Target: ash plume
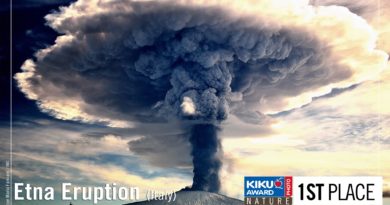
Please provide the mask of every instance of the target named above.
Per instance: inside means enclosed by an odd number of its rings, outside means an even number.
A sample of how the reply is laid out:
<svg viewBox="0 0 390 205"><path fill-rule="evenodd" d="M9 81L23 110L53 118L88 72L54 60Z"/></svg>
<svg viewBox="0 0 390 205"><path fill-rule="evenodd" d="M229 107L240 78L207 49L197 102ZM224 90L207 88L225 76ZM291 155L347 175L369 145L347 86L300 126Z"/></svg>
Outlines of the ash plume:
<svg viewBox="0 0 390 205"><path fill-rule="evenodd" d="M217 133L218 129L215 125L211 124L197 124L192 127L191 132L190 142L192 146L192 150L191 153L193 157L194 175L193 180L193 184L190 190L200 190L212 192L219 192L221 184L219 177L219 171L222 165L221 158L220 160L221 152L221 145L220 140Z"/></svg>
<svg viewBox="0 0 390 205"><path fill-rule="evenodd" d="M260 124L265 116L262 111L268 109L279 110L287 104L286 99L353 79L356 70L338 62L337 55L332 55L331 44L320 40L314 33L300 27L280 24L277 20L272 22L259 16L257 12L245 14L236 13L227 8L230 3L215 5L200 5L190 1L183 3L171 1L100 1L96 5L88 1L80 0L70 6L50 15L46 16L47 24L61 34L57 39L55 45L37 52L35 61L29 58L22 67L23 71L15 75L20 90L29 98L36 101L41 110L61 119L76 120L91 123L102 123L110 126L129 127L144 123L177 123L177 129L190 134L189 140L191 144L194 169L194 175L192 189L218 192L220 188L218 173L221 167L221 144L218 134L219 127L229 115L234 115L246 123Z"/></svg>

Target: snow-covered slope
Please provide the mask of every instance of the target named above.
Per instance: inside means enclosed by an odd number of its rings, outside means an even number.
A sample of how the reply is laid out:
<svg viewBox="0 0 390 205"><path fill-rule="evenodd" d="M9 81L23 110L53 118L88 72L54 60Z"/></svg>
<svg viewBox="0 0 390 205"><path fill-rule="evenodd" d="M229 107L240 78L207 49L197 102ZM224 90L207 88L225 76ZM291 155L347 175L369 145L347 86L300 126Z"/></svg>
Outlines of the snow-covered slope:
<svg viewBox="0 0 390 205"><path fill-rule="evenodd" d="M175 201L167 202L169 201L157 201L159 200L147 201L138 202L127 204L128 205L242 205L244 202L237 199L232 198L224 196L219 194L207 192L199 191L179 191L181 192L176 192L177 196Z"/></svg>

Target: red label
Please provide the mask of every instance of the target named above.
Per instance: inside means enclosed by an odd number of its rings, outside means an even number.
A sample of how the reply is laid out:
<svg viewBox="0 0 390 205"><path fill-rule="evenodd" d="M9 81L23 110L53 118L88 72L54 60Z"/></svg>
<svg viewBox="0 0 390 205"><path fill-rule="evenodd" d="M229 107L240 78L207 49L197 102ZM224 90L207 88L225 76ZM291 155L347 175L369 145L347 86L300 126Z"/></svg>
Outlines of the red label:
<svg viewBox="0 0 390 205"><path fill-rule="evenodd" d="M292 187L293 189L292 181L293 183L293 177L291 176L286 176L284 182L285 180L285 185L284 189L285 193L285 197L292 197L293 192Z"/></svg>

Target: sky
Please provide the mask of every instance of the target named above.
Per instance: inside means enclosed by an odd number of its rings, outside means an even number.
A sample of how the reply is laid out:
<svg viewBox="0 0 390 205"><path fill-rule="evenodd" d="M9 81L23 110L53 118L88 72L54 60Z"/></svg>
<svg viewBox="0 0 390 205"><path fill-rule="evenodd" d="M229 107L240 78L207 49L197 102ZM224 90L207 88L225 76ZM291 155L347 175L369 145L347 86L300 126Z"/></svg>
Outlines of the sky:
<svg viewBox="0 0 390 205"><path fill-rule="evenodd" d="M243 199L243 176L354 176L384 176L384 190L390 192L390 106L390 75L388 57L390 50L390 2L386 0L370 1L334 0L290 1L243 1L237 4L224 1L180 1L142 6L142 2L138 4L80 0L70 6L73 1L20 0L13 5L12 43L13 51L12 70L10 74L9 34L4 32L0 35L1 89L2 96L0 116L1 160L9 160L9 111L8 95L12 92L12 145L13 181L58 188L63 181L82 186L94 186L109 183L140 187L142 191L153 189L164 191L179 190L192 184L192 169L191 146L186 135L187 124L181 120L219 121L222 155L222 167L220 171L221 193L231 197ZM205 67L226 65L239 68L226 78L219 78L224 84L214 84L212 77L220 74L207 71L198 75L200 79L208 79L210 84L219 89L213 102L217 102L218 113L209 113L210 105L202 103L208 97L180 90L195 85L184 82L192 80L186 69L176 67L173 73L166 70L182 61ZM170 47L176 37L160 36L168 27L172 31L182 31L183 41ZM262 62L255 61L259 54L252 46L263 41L273 53L262 53ZM2 25L9 26L7 3L2 3L0 11ZM195 34L212 43L207 47L194 44ZM177 103L175 96L179 95L188 97ZM167 58L159 58L155 50L162 53ZM182 52L196 53L192 55L179 56ZM257 71L257 63L265 68ZM38 204L59 204L55 201ZM78 200L77 204L89 204Z"/></svg>

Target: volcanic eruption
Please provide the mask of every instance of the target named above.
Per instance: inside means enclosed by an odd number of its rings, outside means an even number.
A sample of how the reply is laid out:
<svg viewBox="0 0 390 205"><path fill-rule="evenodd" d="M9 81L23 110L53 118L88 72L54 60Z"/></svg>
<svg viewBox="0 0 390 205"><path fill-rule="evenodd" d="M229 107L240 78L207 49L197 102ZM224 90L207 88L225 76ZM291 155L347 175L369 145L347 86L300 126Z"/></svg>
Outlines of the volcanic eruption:
<svg viewBox="0 0 390 205"><path fill-rule="evenodd" d="M261 124L265 111L283 111L275 107L284 107L289 108L303 105L308 101L292 104L286 100L302 95L312 97L312 91L328 91L332 88L360 82L355 77L359 70L338 62L340 56L332 54L332 45L301 25L290 25L265 18L260 11L236 8L237 4L224 1L198 3L194 1L97 1L79 0L68 7L63 7L58 11L46 16L47 24L60 34L54 45L36 52L35 59L26 60L21 71L15 77L20 88L30 99L35 100L42 110L60 119L76 120L89 123L101 123L114 127L131 127L141 123L178 123L177 129L186 133L190 142L194 176L191 189L213 192L219 192L221 185L219 174L222 163L222 147L218 134L224 120L232 114L246 123ZM380 53L370 52L379 60L384 56Z"/></svg>

